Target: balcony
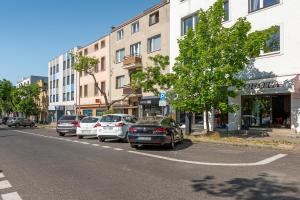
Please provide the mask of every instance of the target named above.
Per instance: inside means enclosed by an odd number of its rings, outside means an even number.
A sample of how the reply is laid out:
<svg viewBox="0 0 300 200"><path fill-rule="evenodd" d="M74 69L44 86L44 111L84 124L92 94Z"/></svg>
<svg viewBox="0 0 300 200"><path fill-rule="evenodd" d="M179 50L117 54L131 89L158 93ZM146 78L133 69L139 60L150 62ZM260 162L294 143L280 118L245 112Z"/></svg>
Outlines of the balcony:
<svg viewBox="0 0 300 200"><path fill-rule="evenodd" d="M141 56L135 55L129 55L124 58L123 65L123 69L132 70L138 68L142 68L142 60Z"/></svg>
<svg viewBox="0 0 300 200"><path fill-rule="evenodd" d="M140 89L135 90L135 92L132 88L128 87L124 87L123 90L123 95L127 95L131 94L140 95L142 94L142 90Z"/></svg>

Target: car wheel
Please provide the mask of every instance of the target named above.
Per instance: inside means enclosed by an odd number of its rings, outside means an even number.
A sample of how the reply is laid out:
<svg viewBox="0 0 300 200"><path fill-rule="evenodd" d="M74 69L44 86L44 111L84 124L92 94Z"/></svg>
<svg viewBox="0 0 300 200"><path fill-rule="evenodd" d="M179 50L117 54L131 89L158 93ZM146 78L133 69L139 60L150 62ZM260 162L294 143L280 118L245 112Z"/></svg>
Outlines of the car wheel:
<svg viewBox="0 0 300 200"><path fill-rule="evenodd" d="M16 123L15 127L19 127L21 125L17 124Z"/></svg>
<svg viewBox="0 0 300 200"><path fill-rule="evenodd" d="M8 127L11 127L9 124Z"/></svg>
<svg viewBox="0 0 300 200"><path fill-rule="evenodd" d="M83 139L83 136L79 135L77 135L78 140L79 139Z"/></svg>
<svg viewBox="0 0 300 200"><path fill-rule="evenodd" d="M105 142L105 139L101 137L98 137L99 142Z"/></svg>
<svg viewBox="0 0 300 200"><path fill-rule="evenodd" d="M126 132L125 138L124 138L121 140L125 143L128 143L129 139L128 141L128 132Z"/></svg>
<svg viewBox="0 0 300 200"><path fill-rule="evenodd" d="M175 137L171 136L171 141L169 145L168 144L169 149L173 150L174 148L175 150L175 143L174 138Z"/></svg>
<svg viewBox="0 0 300 200"><path fill-rule="evenodd" d="M137 149L138 147L138 145L130 144L131 148L133 148Z"/></svg>
<svg viewBox="0 0 300 200"><path fill-rule="evenodd" d="M31 124L30 127L34 127L34 124Z"/></svg>
<svg viewBox="0 0 300 200"><path fill-rule="evenodd" d="M59 136L64 136L66 134L59 132Z"/></svg>

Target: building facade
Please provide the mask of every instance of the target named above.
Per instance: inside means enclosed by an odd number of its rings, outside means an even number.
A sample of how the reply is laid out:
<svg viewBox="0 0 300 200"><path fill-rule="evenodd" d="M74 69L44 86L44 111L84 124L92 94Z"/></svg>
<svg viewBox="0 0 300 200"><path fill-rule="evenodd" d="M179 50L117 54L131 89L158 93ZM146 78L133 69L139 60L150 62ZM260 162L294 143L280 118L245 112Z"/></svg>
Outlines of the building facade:
<svg viewBox="0 0 300 200"><path fill-rule="evenodd" d="M32 75L27 77L22 78L22 80L18 81L16 85L16 88L19 88L20 86L29 85L37 83L37 81L41 80L45 82L46 84L48 81L48 77L42 76L36 76Z"/></svg>
<svg viewBox="0 0 300 200"><path fill-rule="evenodd" d="M143 93L140 91L135 91L134 94L130 87L131 75L138 70L142 70L153 64L149 58L158 54L165 55L169 55L169 21L170 17L169 12L169 1L162 1L162 2L145 11L139 15L116 27L112 27L110 35L110 45L111 79L110 88L111 100L118 100L123 98L129 96L123 100L113 105L114 112L122 113L126 113L141 117L142 116L157 114L161 114L161 109L158 104L159 98L151 94Z"/></svg>
<svg viewBox="0 0 300 200"><path fill-rule="evenodd" d="M87 74L88 73L82 72L78 73L77 78L77 89L79 95L77 97L77 108L80 113L87 116L98 116L102 115L102 112L106 109L105 105L105 101L103 96L98 89L97 86L98 85L101 89L105 91L109 101L110 99L109 87L110 85L110 61L109 34L88 45L78 50L78 54L86 56L96 58L99 60L99 65L94 66L93 70L97 83L96 85L94 80L91 75Z"/></svg>
<svg viewBox="0 0 300 200"><path fill-rule="evenodd" d="M300 67L299 67L297 47L300 42L300 28L296 26L299 15L297 9L300 5L300 1L294 0L241 0L237 1L229 0L224 2L224 8L227 14L224 23L224 27L229 27L234 24L239 17L246 17L252 25L252 31L263 30L275 25L278 26L277 33L272 36L266 43L270 49L266 52L262 51L260 56L254 59L254 62L249 65L243 75L246 85L235 99L229 99L230 103L234 103L240 106L240 110L236 113L229 114L228 119L228 126L229 130L238 130L248 127L262 127L288 129L292 132L300 132L300 97L299 82ZM198 19L196 15L198 9L208 9L216 0L171 0L170 7L170 58L172 67L179 52L177 39L184 36L185 32L190 28L194 28ZM211 114L211 124L213 127L214 116Z"/></svg>
<svg viewBox="0 0 300 200"><path fill-rule="evenodd" d="M71 53L76 53L79 47L75 47L69 51L64 53L59 56L48 62L48 81L49 103L49 122L56 122L62 115L66 114L68 115L75 114L76 110L76 98L77 94L76 87L76 81L77 75L75 71L72 66L73 62L71 55Z"/></svg>
<svg viewBox="0 0 300 200"><path fill-rule="evenodd" d="M48 122L48 108L49 104L48 89L48 78L47 81L42 80L38 80L36 83L40 89L39 99L37 103L39 110L40 111L38 116L37 117L36 121L39 122L43 123Z"/></svg>

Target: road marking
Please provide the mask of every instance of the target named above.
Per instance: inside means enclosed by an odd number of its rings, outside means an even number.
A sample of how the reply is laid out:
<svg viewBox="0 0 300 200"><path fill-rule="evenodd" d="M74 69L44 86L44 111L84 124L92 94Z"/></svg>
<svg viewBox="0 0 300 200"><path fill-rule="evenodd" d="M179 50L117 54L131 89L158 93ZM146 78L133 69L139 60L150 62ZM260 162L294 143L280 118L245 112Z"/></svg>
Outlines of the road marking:
<svg viewBox="0 0 300 200"><path fill-rule="evenodd" d="M100 147L107 148L112 148L109 146L102 146Z"/></svg>
<svg viewBox="0 0 300 200"><path fill-rule="evenodd" d="M13 193L2 194L1 196L3 200L22 200L18 193L16 192L11 192Z"/></svg>
<svg viewBox="0 0 300 200"><path fill-rule="evenodd" d="M91 144L94 146L100 146L97 144Z"/></svg>
<svg viewBox="0 0 300 200"><path fill-rule="evenodd" d="M6 176L2 173L0 173L0 178L4 178Z"/></svg>
<svg viewBox="0 0 300 200"><path fill-rule="evenodd" d="M4 181L0 181L0 189L4 189L12 187L10 183L8 182L10 181L5 180Z"/></svg>
<svg viewBox="0 0 300 200"><path fill-rule="evenodd" d="M82 144L89 144L91 143L85 142L79 142Z"/></svg>
<svg viewBox="0 0 300 200"><path fill-rule="evenodd" d="M216 166L254 166L265 165L275 161L286 156L288 155L286 154L278 154L269 158L253 163L217 163L203 162L184 160L178 159L162 156L151 154L134 151L127 151L130 153L156 158L170 161L184 163L199 165Z"/></svg>
<svg viewBox="0 0 300 200"><path fill-rule="evenodd" d="M115 150L120 151L124 150L125 149L117 148L112 148Z"/></svg>

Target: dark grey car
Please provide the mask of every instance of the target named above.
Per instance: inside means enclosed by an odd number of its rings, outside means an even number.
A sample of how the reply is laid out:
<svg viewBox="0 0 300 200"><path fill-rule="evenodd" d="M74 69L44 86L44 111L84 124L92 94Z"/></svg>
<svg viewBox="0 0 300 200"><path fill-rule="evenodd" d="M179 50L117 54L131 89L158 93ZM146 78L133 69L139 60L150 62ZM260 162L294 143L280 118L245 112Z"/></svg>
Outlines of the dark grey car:
<svg viewBox="0 0 300 200"><path fill-rule="evenodd" d="M29 119L24 118L20 117L11 117L13 118L9 118L7 122L7 126L10 127L14 126L17 127L21 126L25 127L28 126L33 127L35 126L35 122Z"/></svg>
<svg viewBox="0 0 300 200"><path fill-rule="evenodd" d="M63 136L68 133L72 133L75 134L77 126L79 126L79 122L84 118L84 116L68 115L64 115L58 120L56 128L57 133L61 136Z"/></svg>

